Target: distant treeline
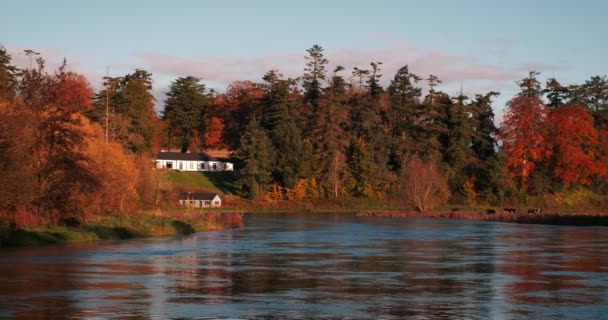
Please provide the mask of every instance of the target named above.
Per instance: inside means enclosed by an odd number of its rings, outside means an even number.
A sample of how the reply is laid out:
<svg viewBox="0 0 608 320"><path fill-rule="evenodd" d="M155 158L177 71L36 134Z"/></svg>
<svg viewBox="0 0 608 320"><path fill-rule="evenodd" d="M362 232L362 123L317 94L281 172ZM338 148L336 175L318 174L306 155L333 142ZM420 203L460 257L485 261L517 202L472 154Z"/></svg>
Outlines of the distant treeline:
<svg viewBox="0 0 608 320"><path fill-rule="evenodd" d="M322 47L315 45L305 54L305 73L297 79L285 79L278 70L269 70L260 82L238 81L231 84L223 94L208 90L200 78L189 76L178 78L171 84L160 120L154 113L151 74L141 69L119 78L105 78L103 90L94 94L84 78L62 68L52 74L46 72L41 57L34 68L19 70L11 65L9 56L3 48L0 52L0 147L0 167L0 210L11 212L22 210L43 214L48 211L125 211L125 205L152 206L157 203L159 193L153 172L146 165L155 151L163 147L195 152L210 148L226 148L232 151L237 163L238 186L243 196L254 199L365 199L387 201L405 199L422 211L445 201L473 205L533 202L548 206L574 206L584 202L602 206L608 179L608 79L596 75L582 84L566 86L551 78L543 87L534 71L518 82L521 91L508 102L504 122L500 128L495 128L492 101L498 92L485 92L469 97L462 95L451 96L440 90L441 80L435 75L421 76L411 73L406 65L399 69L386 89L381 86L382 62L371 62L368 68L355 68L349 72L340 67L328 71ZM427 82L428 92L423 96L421 81Z"/></svg>

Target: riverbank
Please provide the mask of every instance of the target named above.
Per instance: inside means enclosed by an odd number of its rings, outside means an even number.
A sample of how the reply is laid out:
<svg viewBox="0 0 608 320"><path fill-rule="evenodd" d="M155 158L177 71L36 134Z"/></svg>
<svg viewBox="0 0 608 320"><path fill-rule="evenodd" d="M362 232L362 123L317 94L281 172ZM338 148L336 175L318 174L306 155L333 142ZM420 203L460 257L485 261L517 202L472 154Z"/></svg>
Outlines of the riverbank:
<svg viewBox="0 0 608 320"><path fill-rule="evenodd" d="M60 224L53 224L28 228L0 227L0 247L10 247L33 246L104 240L119 240L135 238L173 236L208 231L243 227L242 213L198 212L181 212L166 214L162 214L158 212L150 212L131 215L112 215L92 217L86 223Z"/></svg>
<svg viewBox="0 0 608 320"><path fill-rule="evenodd" d="M561 212L533 213L524 213L498 212L491 214L480 211L460 211L450 212L442 211L422 212L408 211L410 212L373 211L357 212L358 217L396 217L400 218L415 217L449 219L459 219L503 222L533 224L559 225L582 226L608 226L608 213L565 213Z"/></svg>

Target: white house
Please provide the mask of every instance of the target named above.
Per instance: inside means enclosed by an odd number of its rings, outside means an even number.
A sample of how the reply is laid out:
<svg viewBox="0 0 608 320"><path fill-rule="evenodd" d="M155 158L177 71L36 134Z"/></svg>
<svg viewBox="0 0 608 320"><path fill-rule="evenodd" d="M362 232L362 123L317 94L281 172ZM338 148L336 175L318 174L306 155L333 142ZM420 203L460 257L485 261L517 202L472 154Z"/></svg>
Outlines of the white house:
<svg viewBox="0 0 608 320"><path fill-rule="evenodd" d="M199 208L220 207L222 203L221 199L217 193L200 193L189 192L185 193L181 193L179 202L182 206Z"/></svg>
<svg viewBox="0 0 608 320"><path fill-rule="evenodd" d="M217 160L219 159L212 158L203 153L191 153L169 152L159 152L156 157L157 169L170 169L182 171L233 171L233 163Z"/></svg>

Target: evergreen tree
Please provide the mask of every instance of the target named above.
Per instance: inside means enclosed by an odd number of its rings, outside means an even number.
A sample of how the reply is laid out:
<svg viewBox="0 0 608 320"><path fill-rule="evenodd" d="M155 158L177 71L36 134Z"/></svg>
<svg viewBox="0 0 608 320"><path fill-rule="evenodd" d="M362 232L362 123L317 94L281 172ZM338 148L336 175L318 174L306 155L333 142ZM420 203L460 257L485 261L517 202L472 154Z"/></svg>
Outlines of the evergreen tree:
<svg viewBox="0 0 608 320"><path fill-rule="evenodd" d="M117 82L113 79L108 80L109 87L104 90L110 90L110 104L111 110L109 122L110 140L118 143L131 152L140 154L152 152L153 140L159 129L158 118L154 110L154 98L151 93L152 87L151 73L137 68L136 71L123 77ZM105 118L105 92L103 91L95 96L95 106L96 110L90 116L95 120L101 123ZM104 116L98 116L103 113Z"/></svg>
<svg viewBox="0 0 608 320"><path fill-rule="evenodd" d="M0 45L0 99L12 100L14 98L18 84L18 80L19 70L15 66L11 65L11 56L7 52L7 51L4 47Z"/></svg>
<svg viewBox="0 0 608 320"><path fill-rule="evenodd" d="M264 78L268 83L268 88L263 100L263 107L264 109L262 122L277 153L274 164L273 173L275 180L288 187L293 187L297 183L298 179L309 175L312 149L309 143L303 141L300 129L297 124L294 114L294 103L291 96L290 87L290 81L281 79L281 75L274 70L267 73Z"/></svg>
<svg viewBox="0 0 608 320"><path fill-rule="evenodd" d="M271 169L273 160L275 156L271 142L263 129L254 118L246 128L241 140L240 147L237 153L240 159L243 163L243 167L239 171L239 184L241 189L246 196L251 199L256 199L262 192L266 191L272 179Z"/></svg>
<svg viewBox="0 0 608 320"><path fill-rule="evenodd" d="M194 133L197 131L203 133L205 127L203 121L209 100L206 90L205 85L200 83L201 79L191 76L177 78L171 85L165 103L165 110L163 116L163 120L167 121L167 127L169 134L177 139L177 142L183 153L187 151Z"/></svg>
<svg viewBox="0 0 608 320"><path fill-rule="evenodd" d="M416 83L422 79L414 74L410 73L407 65L398 70L388 89L390 102L389 109L389 125L393 138L394 145L392 151L395 164L397 167L401 167L410 148L407 142L413 131L416 118L416 111L419 99L421 95L421 88L414 87L412 83Z"/></svg>
<svg viewBox="0 0 608 320"><path fill-rule="evenodd" d="M537 78L540 73L536 71L529 71L529 75L525 78L517 82L517 83L521 90L518 94L518 97L524 96L522 97L540 98L542 94L541 85Z"/></svg>
<svg viewBox="0 0 608 320"><path fill-rule="evenodd" d="M593 117L596 128L600 128L604 126L608 127L608 80L605 75L604 77L594 76L590 78L592 79L586 80L584 84L570 87L571 97L569 104L584 106L589 114Z"/></svg>
<svg viewBox="0 0 608 320"><path fill-rule="evenodd" d="M424 161L435 161L441 159L442 151L442 142L443 138L447 133L447 111L450 107L452 103L450 97L446 94L433 88L442 82L434 75L430 75L427 80L430 89L423 102L417 110L414 128L412 132L413 146L413 151Z"/></svg>
<svg viewBox="0 0 608 320"><path fill-rule="evenodd" d="M380 66L382 62L370 62L371 70L369 73L369 76L366 83L367 83L366 87L370 96L375 100L379 98L383 90L380 84L379 85L379 80L382 76Z"/></svg>
<svg viewBox="0 0 608 320"><path fill-rule="evenodd" d="M306 51L310 54L304 58L307 60L303 81L303 86L305 91L304 96L304 102L311 102L314 112L317 107L317 101L321 96L322 90L321 85L321 81L325 79L326 70L324 69L329 61L323 57L323 48L316 44Z"/></svg>
<svg viewBox="0 0 608 320"><path fill-rule="evenodd" d="M569 91L568 87L563 86L554 78L549 78L546 83L545 89L542 90L542 93L547 95L548 102L546 107L552 108L556 108L566 103L567 99L570 95L570 91Z"/></svg>
<svg viewBox="0 0 608 320"><path fill-rule="evenodd" d="M496 143L495 138L498 131L494 123L494 113L491 105L492 103L492 98L500 94L497 92L490 92L485 95L476 95L475 99L471 104L473 116L476 121L475 128L472 139L472 148L477 158L486 161L494 155L496 150Z"/></svg>
<svg viewBox="0 0 608 320"><path fill-rule="evenodd" d="M370 151L363 139L359 138L353 145L351 148L351 154L349 164L349 170L351 177L350 181L351 194L356 197L363 198L374 198L374 191L372 178L375 168Z"/></svg>
<svg viewBox="0 0 608 320"><path fill-rule="evenodd" d="M347 133L344 129L347 121L347 101L345 83L344 79L337 73L344 69L337 66L330 80L330 86L326 91L324 96L319 102L321 107L318 111L317 121L313 129L313 144L314 150L313 154L314 164L314 168L313 175L319 177L319 181L334 198L338 197L340 185L344 180L346 176L346 150L350 139Z"/></svg>

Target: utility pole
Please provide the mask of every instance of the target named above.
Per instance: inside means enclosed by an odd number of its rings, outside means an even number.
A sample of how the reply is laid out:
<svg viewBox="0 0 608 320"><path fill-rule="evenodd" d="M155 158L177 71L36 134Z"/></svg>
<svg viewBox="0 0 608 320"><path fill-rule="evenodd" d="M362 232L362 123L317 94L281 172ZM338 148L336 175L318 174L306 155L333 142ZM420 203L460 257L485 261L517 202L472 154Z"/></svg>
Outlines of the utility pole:
<svg viewBox="0 0 608 320"><path fill-rule="evenodd" d="M108 142L109 122L109 91L110 85L109 70L109 66L107 66L106 73L106 84L107 82L106 89L106 105L105 134L105 139L106 145Z"/></svg>

